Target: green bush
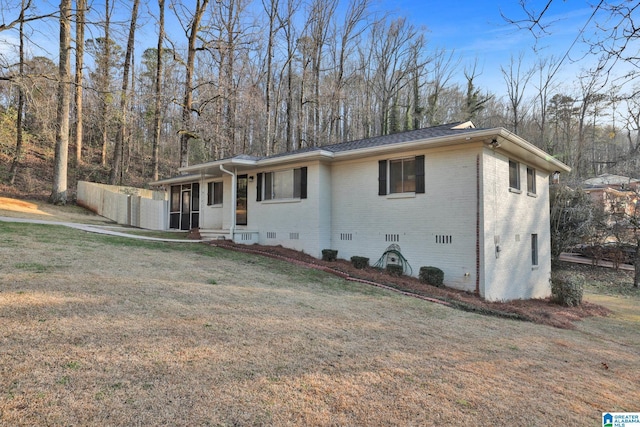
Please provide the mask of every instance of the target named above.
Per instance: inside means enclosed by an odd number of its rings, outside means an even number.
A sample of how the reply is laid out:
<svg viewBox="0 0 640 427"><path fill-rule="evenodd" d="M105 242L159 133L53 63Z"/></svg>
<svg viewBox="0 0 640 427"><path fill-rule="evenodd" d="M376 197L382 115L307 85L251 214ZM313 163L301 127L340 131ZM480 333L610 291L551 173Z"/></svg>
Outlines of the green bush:
<svg viewBox="0 0 640 427"><path fill-rule="evenodd" d="M393 276L402 276L404 271L404 267L401 265L391 264L387 264L386 269L387 273Z"/></svg>
<svg viewBox="0 0 640 427"><path fill-rule="evenodd" d="M444 272L440 269L436 267L430 266L424 266L420 268L419 275L421 282L429 284L434 286L441 287L443 286Z"/></svg>
<svg viewBox="0 0 640 427"><path fill-rule="evenodd" d="M369 266L369 258L360 256L352 256L351 258L351 262L354 267L358 269L363 269Z"/></svg>
<svg viewBox="0 0 640 427"><path fill-rule="evenodd" d="M558 304L571 307L580 305L583 297L584 285L585 279L583 275L576 273L557 272L552 274L551 287L552 295L551 300Z"/></svg>
<svg viewBox="0 0 640 427"><path fill-rule="evenodd" d="M327 261L335 261L337 258L338 250L327 249L323 249L322 252L322 260Z"/></svg>

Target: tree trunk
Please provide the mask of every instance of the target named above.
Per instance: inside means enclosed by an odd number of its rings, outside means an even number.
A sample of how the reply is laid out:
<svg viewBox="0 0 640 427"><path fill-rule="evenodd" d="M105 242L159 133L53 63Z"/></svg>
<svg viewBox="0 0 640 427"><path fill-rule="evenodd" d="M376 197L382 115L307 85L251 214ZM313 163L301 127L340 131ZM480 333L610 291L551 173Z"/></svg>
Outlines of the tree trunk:
<svg viewBox="0 0 640 427"><path fill-rule="evenodd" d="M266 61L265 92L266 136L266 155L268 156L272 154L272 139L275 146L275 139L272 135L273 120L271 108L272 82L273 53L274 41L277 32L276 23L276 19L278 4L278 0L271 0L270 3L269 8L263 3L265 11L268 15L269 19L269 31L267 44Z"/></svg>
<svg viewBox="0 0 640 427"><path fill-rule="evenodd" d="M71 0L61 0L60 5L60 29L59 78L57 94L58 101L57 106L57 117L54 172L52 192L49 199L51 203L59 205L67 203L67 170L69 135L69 120L71 92L69 83L71 78L70 73L70 32Z"/></svg>
<svg viewBox="0 0 640 427"><path fill-rule="evenodd" d="M152 155L153 169L153 179L158 181L159 175L159 144L161 128L161 121L162 117L160 112L161 106L162 81L163 71L163 52L164 28L165 0L158 0L159 12L159 25L156 66L155 87L155 94L154 129Z"/></svg>
<svg viewBox="0 0 640 427"><path fill-rule="evenodd" d="M193 138L194 134L191 128L192 127L191 118L193 106L193 78L195 59L197 35L200 29L200 22L210 0L204 0L201 2L197 0L195 9L189 32L187 61L185 79L185 90L182 111L182 124L183 128L180 133L180 167L188 167L189 158L188 142Z"/></svg>
<svg viewBox="0 0 640 427"><path fill-rule="evenodd" d="M109 102L108 92L110 92L109 88L111 57L110 22L110 5L109 0L105 0L105 44L104 46L105 64L102 77L104 87L102 95L103 100L102 109L102 142L101 165L106 166L108 144Z"/></svg>
<svg viewBox="0 0 640 427"><path fill-rule="evenodd" d="M82 161L83 133L83 78L84 54L84 34L85 20L86 0L77 0L76 5L76 46L75 69L75 105L76 111L75 134L76 156L76 163L81 165Z"/></svg>
<svg viewBox="0 0 640 427"><path fill-rule="evenodd" d="M136 22L137 18L139 4L139 0L134 0L132 11L127 47L124 64L122 85L120 96L120 106L118 126L114 150L113 162L110 177L110 184L122 183L122 163L128 112L127 107L129 75L132 59L135 37Z"/></svg>
<svg viewBox="0 0 640 427"><path fill-rule="evenodd" d="M21 10L19 20L20 20L19 29L19 74L21 81L18 87L18 99L16 123L16 145L15 152L9 173L9 181L11 185L14 185L19 165L20 160L22 156L23 138L23 113L25 100L24 91L22 80L24 76L24 22L25 0L22 0Z"/></svg>

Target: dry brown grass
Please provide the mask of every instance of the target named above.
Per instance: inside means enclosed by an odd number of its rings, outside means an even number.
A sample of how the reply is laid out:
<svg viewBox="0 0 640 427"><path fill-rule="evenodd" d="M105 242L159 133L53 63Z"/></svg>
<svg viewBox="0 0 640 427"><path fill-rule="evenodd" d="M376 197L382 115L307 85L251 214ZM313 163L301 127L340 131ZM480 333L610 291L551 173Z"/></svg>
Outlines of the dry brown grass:
<svg viewBox="0 0 640 427"><path fill-rule="evenodd" d="M61 206L52 205L41 199L28 199L24 200L11 197L3 197L0 191L0 216L33 219L50 221L71 222L104 225L113 224L113 222L76 205L72 204Z"/></svg>
<svg viewBox="0 0 640 427"><path fill-rule="evenodd" d="M612 313L611 317L583 319L574 331L468 313L362 285L271 259L239 254L206 246L134 242L57 227L0 223L0 425L185 425L600 425L601 411L638 411L640 347L637 319ZM618 304L637 305L637 299L616 300Z"/></svg>

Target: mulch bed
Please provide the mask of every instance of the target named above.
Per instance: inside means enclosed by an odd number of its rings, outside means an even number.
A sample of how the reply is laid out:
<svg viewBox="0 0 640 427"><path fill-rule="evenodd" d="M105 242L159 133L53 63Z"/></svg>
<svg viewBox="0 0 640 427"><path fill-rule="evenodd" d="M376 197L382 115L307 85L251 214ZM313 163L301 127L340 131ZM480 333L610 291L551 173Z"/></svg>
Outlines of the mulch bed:
<svg viewBox="0 0 640 427"><path fill-rule="evenodd" d="M247 245L236 244L229 241L213 241L212 245L226 249L250 253L288 261L305 267L323 270L347 279L397 291L407 295L477 313L538 323L564 329L574 329L576 321L593 316L607 316L610 312L607 308L586 302L577 307L566 307L553 303L548 299L520 300L505 302L488 302L473 293L446 288L435 287L422 282L417 278L406 276L392 276L384 270L371 267L360 269L355 268L350 261L339 259L335 261L324 261L298 251L277 246Z"/></svg>

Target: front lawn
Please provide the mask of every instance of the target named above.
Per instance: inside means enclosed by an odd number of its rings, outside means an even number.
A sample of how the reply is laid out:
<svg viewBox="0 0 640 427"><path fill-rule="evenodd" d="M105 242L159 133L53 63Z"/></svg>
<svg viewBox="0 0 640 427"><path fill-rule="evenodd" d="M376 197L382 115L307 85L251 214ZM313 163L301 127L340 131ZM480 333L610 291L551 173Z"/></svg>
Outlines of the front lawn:
<svg viewBox="0 0 640 427"><path fill-rule="evenodd" d="M197 244L147 242L92 234L56 226L0 223L0 425L451 425L601 425L601 411L636 411L640 396L637 368L640 363L639 320L623 311L638 304L638 295L612 296L612 316L586 318L570 330L470 313L357 283L281 261Z"/></svg>

